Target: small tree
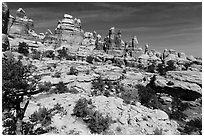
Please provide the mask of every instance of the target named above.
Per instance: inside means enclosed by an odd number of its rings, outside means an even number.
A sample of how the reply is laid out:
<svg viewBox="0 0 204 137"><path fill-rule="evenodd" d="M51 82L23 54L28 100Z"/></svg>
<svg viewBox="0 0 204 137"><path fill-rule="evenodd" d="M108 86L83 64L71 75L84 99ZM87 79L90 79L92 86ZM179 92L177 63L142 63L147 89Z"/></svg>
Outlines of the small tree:
<svg viewBox="0 0 204 137"><path fill-rule="evenodd" d="M29 53L29 47L27 43L23 42L21 43L19 43L18 50L18 52L24 54L26 57Z"/></svg>
<svg viewBox="0 0 204 137"><path fill-rule="evenodd" d="M2 62L2 107L3 115L5 114L9 114L9 113L13 116L9 118L13 121L9 124L5 121L8 121L5 119L4 123L7 123L5 129L9 129L14 131L4 132L2 133L6 134L10 134L11 132L15 134L21 134L22 122L26 108L27 108L29 101L27 101L24 107L25 108L21 108L21 102L23 102L24 95L25 96L29 94L27 91L30 90L30 86L31 87L28 83L28 79L27 79L30 74L30 70L28 66L23 66L20 60L18 61L14 61L16 60L12 57L9 58L3 57ZM13 111L16 111L15 116L13 112ZM13 125L13 128L9 128L12 127Z"/></svg>

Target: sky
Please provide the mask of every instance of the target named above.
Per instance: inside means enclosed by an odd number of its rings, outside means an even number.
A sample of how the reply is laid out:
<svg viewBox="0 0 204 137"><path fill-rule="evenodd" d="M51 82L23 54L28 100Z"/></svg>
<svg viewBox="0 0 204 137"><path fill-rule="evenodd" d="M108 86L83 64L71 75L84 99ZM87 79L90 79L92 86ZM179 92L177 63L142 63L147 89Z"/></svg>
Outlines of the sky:
<svg viewBox="0 0 204 137"><path fill-rule="evenodd" d="M115 2L111 3L99 2L89 2L85 3L79 2L69 2L65 3L61 2L56 3L30 2L25 3L23 2L13 3L15 2L7 2L9 7L11 15L15 16L17 8L23 8L25 11L28 17L34 20L34 25L36 33L46 32L49 28L52 32L56 28L58 20L62 19L65 13L72 15L74 17L81 19L82 25L82 29L85 31L93 32L94 30L98 33L104 38L108 33L109 29L114 26L116 29L116 33L119 28L122 32L122 39L125 41L130 41L132 37L136 35L138 39L140 47L143 47L147 43L150 49L155 49L162 52L165 48L170 49L174 49L179 52L183 52L187 55L192 55L198 57L202 57L202 2L196 2L192 3L188 2L162 2L132 2L134 3L126 2Z"/></svg>

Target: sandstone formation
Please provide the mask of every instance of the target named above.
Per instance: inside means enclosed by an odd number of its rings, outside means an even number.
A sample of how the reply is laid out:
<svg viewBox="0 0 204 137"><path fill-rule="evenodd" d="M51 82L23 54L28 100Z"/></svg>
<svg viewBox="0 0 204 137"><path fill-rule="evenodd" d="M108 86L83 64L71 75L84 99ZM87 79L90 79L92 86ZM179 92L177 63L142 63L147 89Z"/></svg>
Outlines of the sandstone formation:
<svg viewBox="0 0 204 137"><path fill-rule="evenodd" d="M156 91L162 93L167 93L167 94L181 98L185 100L194 100L201 97L202 95L202 90L200 86L194 83L187 82L183 81L177 80L170 78L166 78L159 76L154 76L149 84L149 86L155 90ZM189 77L191 77L190 75Z"/></svg>
<svg viewBox="0 0 204 137"><path fill-rule="evenodd" d="M31 66L32 74L28 77L29 84L34 83L33 89L29 91L32 96L27 98L30 102L23 118L23 122L28 122L31 115L40 108L46 107L50 109L57 104L63 106L63 113L57 111L50 119L50 125L55 129L45 131L46 134L60 134L64 135L68 134L93 135L90 129L90 125L85 122L86 119L90 120L88 116L84 118L73 115L73 110L78 100L82 98L89 100L90 109L105 116L109 116L112 120L109 124L109 128L98 134L113 135L152 135L156 134L169 135L176 135L183 134L181 123L185 125L189 121L197 117L202 118L202 59L186 55L182 52L178 52L172 49L166 49L160 53L147 44L141 47L136 36L131 37L129 42L122 41L122 33L120 30L116 31L114 27L110 28L108 35L103 39L101 35L94 32L83 32L80 19L73 18L71 15L65 14L62 20L59 21L56 28L53 32L49 29L45 33L35 34L33 21L26 16L25 12L21 7L17 12L16 18L9 16L9 40L6 34L6 23L8 11L8 7L3 3L3 11L2 26L3 30L2 39L2 46L6 52L2 55L7 58L13 58L17 61L21 61L23 65ZM25 55L17 52L19 42L24 42L28 44L29 48L29 55ZM104 126L102 125L97 125L99 120L97 117L92 126ZM47 128L40 123L34 128L42 127L44 131ZM14 48L7 52L9 43ZM183 111L184 105L189 107Z"/></svg>
<svg viewBox="0 0 204 137"><path fill-rule="evenodd" d="M153 131L157 128L163 128L163 134L166 135L174 134L178 134L176 121L169 120L168 115L164 112L160 110L152 110L143 106L138 103L136 106L130 105L125 105L121 99L119 98L100 96L95 97L91 98L92 100L93 107L104 115L108 114L112 119L117 122L111 124L107 132L113 135L136 135L134 134L141 135L143 134L150 135L155 133ZM40 107L36 105L39 104L48 108L52 108L55 104L59 103L63 107L64 107L67 113L63 117L57 114L53 117L52 124L54 126L61 132L57 134L68 134L72 129L79 133L80 135L91 134L89 130L82 121L77 120L75 117L71 116L74 107L76 103L75 102L81 97L90 98L85 95L63 94L58 95L52 96L45 98L40 99L36 102L30 103L29 107L26 113L26 119L36 110ZM122 130L117 130L118 127ZM52 132L47 134L53 134Z"/></svg>
<svg viewBox="0 0 204 137"><path fill-rule="evenodd" d="M64 18L58 22L57 28L55 30L55 34L59 39L62 45L71 44L80 44L82 42L83 38L83 30L81 28L81 21L80 19L72 18L74 17L68 14L64 14Z"/></svg>
<svg viewBox="0 0 204 137"><path fill-rule="evenodd" d="M25 11L21 8L19 8L16 13L16 17L15 18L12 16L10 16L9 21L9 29L8 31L9 35L13 35L16 36L20 35L21 36L30 34L29 33L29 31L34 29L34 24L33 20L28 18L26 15Z"/></svg>

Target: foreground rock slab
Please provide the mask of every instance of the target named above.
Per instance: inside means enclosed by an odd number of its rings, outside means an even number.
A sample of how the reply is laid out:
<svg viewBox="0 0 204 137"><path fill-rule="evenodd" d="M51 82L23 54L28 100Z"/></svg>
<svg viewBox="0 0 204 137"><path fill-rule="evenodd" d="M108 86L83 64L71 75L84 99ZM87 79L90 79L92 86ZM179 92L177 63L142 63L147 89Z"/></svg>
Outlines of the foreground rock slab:
<svg viewBox="0 0 204 137"><path fill-rule="evenodd" d="M148 85L149 86L155 90L156 92L163 93L167 93L167 94L181 98L185 100L194 100L202 96L202 90L200 86L194 83L192 83L176 80L171 78L167 78L160 76L154 76L152 80Z"/></svg>

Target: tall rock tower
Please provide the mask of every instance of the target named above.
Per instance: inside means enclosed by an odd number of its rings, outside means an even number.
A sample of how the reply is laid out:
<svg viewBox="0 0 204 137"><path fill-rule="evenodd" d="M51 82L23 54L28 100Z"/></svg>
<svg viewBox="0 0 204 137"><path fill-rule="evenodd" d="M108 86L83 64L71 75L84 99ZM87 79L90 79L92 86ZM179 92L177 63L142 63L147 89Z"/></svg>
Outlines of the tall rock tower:
<svg viewBox="0 0 204 137"><path fill-rule="evenodd" d="M81 28L81 20L76 18L73 19L73 16L72 16L68 14L64 14L64 15L63 19L59 21L56 30L55 28L55 33L54 35L58 38L60 42L60 47L61 45L65 46L75 44L81 44L82 40L83 40L83 36L84 32Z"/></svg>

